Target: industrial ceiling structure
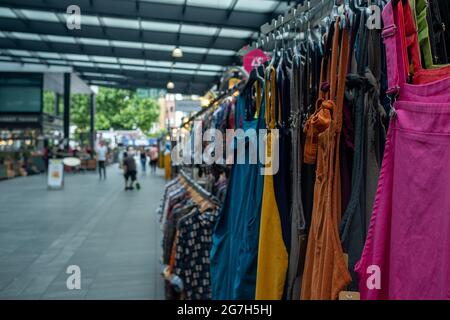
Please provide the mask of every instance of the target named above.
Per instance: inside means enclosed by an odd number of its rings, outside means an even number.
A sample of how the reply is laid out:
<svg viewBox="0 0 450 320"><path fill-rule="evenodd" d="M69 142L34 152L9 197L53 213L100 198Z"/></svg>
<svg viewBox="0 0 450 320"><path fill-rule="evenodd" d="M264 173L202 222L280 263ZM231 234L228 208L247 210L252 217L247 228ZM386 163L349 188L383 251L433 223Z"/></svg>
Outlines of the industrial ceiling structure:
<svg viewBox="0 0 450 320"><path fill-rule="evenodd" d="M126 88L165 88L171 80L175 85L174 92L186 94L203 94L217 82L226 67L241 64L236 52L257 37L260 26L288 10L300 1L248 0L0 0L0 66L9 64L32 65L44 65L50 68L61 67L70 67L90 85ZM68 30L66 23L66 12L69 5L78 5L81 10L81 29ZM183 51L183 57L174 59L171 54L177 46Z"/></svg>

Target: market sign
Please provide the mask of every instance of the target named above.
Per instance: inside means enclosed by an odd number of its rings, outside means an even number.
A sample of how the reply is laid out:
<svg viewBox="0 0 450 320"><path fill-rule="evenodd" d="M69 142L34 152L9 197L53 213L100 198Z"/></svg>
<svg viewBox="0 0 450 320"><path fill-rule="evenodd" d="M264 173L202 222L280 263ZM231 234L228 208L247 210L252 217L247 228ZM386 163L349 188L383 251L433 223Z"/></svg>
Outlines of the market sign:
<svg viewBox="0 0 450 320"><path fill-rule="evenodd" d="M1 115L0 118L0 123L39 123L41 119L39 115Z"/></svg>
<svg viewBox="0 0 450 320"><path fill-rule="evenodd" d="M149 98L156 99L167 94L167 90L163 89L149 88L140 88L138 89L137 89L136 93L139 98L145 99Z"/></svg>
<svg viewBox="0 0 450 320"><path fill-rule="evenodd" d="M197 112L202 109L201 104L201 100L177 100L176 103L176 110L179 111L187 113L196 112Z"/></svg>
<svg viewBox="0 0 450 320"><path fill-rule="evenodd" d="M269 60L270 60L270 56L269 56L260 49L256 49L252 51L251 51L245 55L243 59L244 63L244 69L249 73L255 68L259 67L260 66L265 62Z"/></svg>
<svg viewBox="0 0 450 320"><path fill-rule="evenodd" d="M63 188L64 168L63 160L61 159L50 159L49 161L48 174L48 188L52 190L62 189Z"/></svg>

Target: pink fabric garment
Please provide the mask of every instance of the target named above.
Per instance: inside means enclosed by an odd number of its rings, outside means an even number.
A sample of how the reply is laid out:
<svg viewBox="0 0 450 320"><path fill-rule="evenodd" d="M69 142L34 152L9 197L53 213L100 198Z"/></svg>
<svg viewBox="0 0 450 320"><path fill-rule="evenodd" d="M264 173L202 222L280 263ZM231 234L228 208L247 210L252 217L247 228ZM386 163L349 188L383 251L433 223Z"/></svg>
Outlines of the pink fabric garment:
<svg viewBox="0 0 450 320"><path fill-rule="evenodd" d="M402 31L399 24L396 8L389 2L383 11L384 29L383 33L388 59L388 79L390 92L394 93L398 90L399 95L394 107L396 113L391 120L380 178L367 240L361 259L355 269L359 276L359 287L362 299L450 299L450 91L450 78L446 78L424 85L406 84L404 65L404 56L402 48ZM378 270L381 287L376 287Z"/></svg>

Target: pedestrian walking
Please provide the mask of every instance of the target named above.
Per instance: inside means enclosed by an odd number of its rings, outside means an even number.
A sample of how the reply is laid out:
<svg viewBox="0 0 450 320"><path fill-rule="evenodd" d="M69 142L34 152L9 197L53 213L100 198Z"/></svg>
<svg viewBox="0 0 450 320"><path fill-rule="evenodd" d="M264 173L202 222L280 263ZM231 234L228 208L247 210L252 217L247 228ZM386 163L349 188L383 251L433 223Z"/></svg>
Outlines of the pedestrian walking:
<svg viewBox="0 0 450 320"><path fill-rule="evenodd" d="M99 146L96 151L97 155L97 164L99 172L99 177L101 181L102 178L106 180L106 162L108 154L108 149L104 142L105 141L101 141Z"/></svg>

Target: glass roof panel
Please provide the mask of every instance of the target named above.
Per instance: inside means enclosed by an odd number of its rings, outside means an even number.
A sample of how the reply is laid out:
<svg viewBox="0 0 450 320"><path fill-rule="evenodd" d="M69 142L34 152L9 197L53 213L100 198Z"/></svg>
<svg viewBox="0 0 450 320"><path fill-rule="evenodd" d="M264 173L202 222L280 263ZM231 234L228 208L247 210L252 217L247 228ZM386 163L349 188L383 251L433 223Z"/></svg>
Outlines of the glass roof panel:
<svg viewBox="0 0 450 320"><path fill-rule="evenodd" d="M101 56L94 56L92 57L95 62L110 63L117 63L117 58L113 57Z"/></svg>
<svg viewBox="0 0 450 320"><path fill-rule="evenodd" d="M93 80L89 82L92 84L105 85L116 85L119 83L115 81L96 80Z"/></svg>
<svg viewBox="0 0 450 320"><path fill-rule="evenodd" d="M78 39L84 44L89 45L110 46L109 45L109 41L104 39L99 39L83 38Z"/></svg>
<svg viewBox="0 0 450 320"><path fill-rule="evenodd" d="M75 61L72 63L76 66L87 67L95 67L95 64L91 62L90 62Z"/></svg>
<svg viewBox="0 0 450 320"><path fill-rule="evenodd" d="M112 40L112 45L116 47L126 48L141 49L142 47L142 43L136 42L126 41L122 41L114 40L113 42Z"/></svg>
<svg viewBox="0 0 450 320"><path fill-rule="evenodd" d="M124 79L128 78L125 76L114 74L107 74L91 72L85 72L81 74L84 76L101 77L115 78L120 79Z"/></svg>
<svg viewBox="0 0 450 320"><path fill-rule="evenodd" d="M199 72L198 70L196 74L198 75L207 76L218 76L220 73L209 71L203 71L200 70Z"/></svg>
<svg viewBox="0 0 450 320"><path fill-rule="evenodd" d="M181 28L181 32L183 33L201 35L205 35L212 36L217 32L218 28L215 27L203 26L189 25L183 24Z"/></svg>
<svg viewBox="0 0 450 320"><path fill-rule="evenodd" d="M7 18L16 18L16 16L14 12L11 9L3 7L0 7L0 17Z"/></svg>
<svg viewBox="0 0 450 320"><path fill-rule="evenodd" d="M29 33L15 32L11 32L10 34L14 37L21 40L26 40L41 41L41 39L39 35Z"/></svg>
<svg viewBox="0 0 450 320"><path fill-rule="evenodd" d="M101 68L118 69L120 69L120 65L118 64L109 64L103 63L99 63L95 65Z"/></svg>
<svg viewBox="0 0 450 320"><path fill-rule="evenodd" d="M184 4L184 1L186 0L141 0L144 2L152 2L157 3L172 4L177 5Z"/></svg>
<svg viewBox="0 0 450 320"><path fill-rule="evenodd" d="M108 17L104 17L102 18L106 26L111 27L124 28L135 29L139 29L139 23L137 20L129 19L125 19Z"/></svg>
<svg viewBox="0 0 450 320"><path fill-rule="evenodd" d="M244 39L247 38L251 37L251 36L253 33L253 31L243 30L239 29L223 28L221 29L219 36L221 37L240 38Z"/></svg>
<svg viewBox="0 0 450 320"><path fill-rule="evenodd" d="M179 74L184 74L191 75L195 74L195 70L191 70L179 69L173 69L172 73ZM167 72L169 72L171 71L167 69Z"/></svg>
<svg viewBox="0 0 450 320"><path fill-rule="evenodd" d="M41 60L36 58L23 58L21 59L23 62L34 63L41 63Z"/></svg>
<svg viewBox="0 0 450 320"><path fill-rule="evenodd" d="M147 30L159 31L166 32L178 32L179 28L179 24L173 23L158 22L148 21L141 21L142 29Z"/></svg>
<svg viewBox="0 0 450 320"><path fill-rule="evenodd" d="M172 62L168 61L153 61L147 60L143 63L148 66L154 66L170 68L172 66Z"/></svg>
<svg viewBox="0 0 450 320"><path fill-rule="evenodd" d="M145 43L144 46L145 49L150 50L164 51L168 51L171 52L174 48L174 46L170 45L157 44Z"/></svg>
<svg viewBox="0 0 450 320"><path fill-rule="evenodd" d="M187 3L188 5L193 6L208 7L222 9L228 9L230 6L233 0L188 0Z"/></svg>
<svg viewBox="0 0 450 320"><path fill-rule="evenodd" d="M183 47L185 46L179 48L183 49L181 50L187 53L204 54L208 52L208 50L207 48L203 48L187 47Z"/></svg>
<svg viewBox="0 0 450 320"><path fill-rule="evenodd" d="M209 49L209 53L213 55L233 56L237 53L236 52L232 50L213 49Z"/></svg>
<svg viewBox="0 0 450 320"><path fill-rule="evenodd" d="M199 70L214 71L222 71L224 67L216 65L212 65L202 64L201 66L200 64Z"/></svg>
<svg viewBox="0 0 450 320"><path fill-rule="evenodd" d="M276 9L274 12L278 14L283 14L287 12L287 11L293 7L294 6L292 6L287 3L281 3Z"/></svg>
<svg viewBox="0 0 450 320"><path fill-rule="evenodd" d="M125 64L139 65L143 65L144 63L144 61L140 59L121 58L119 58L120 63Z"/></svg>
<svg viewBox="0 0 450 320"><path fill-rule="evenodd" d="M89 57L85 55L73 54L65 54L66 58L70 60L74 60L89 61Z"/></svg>
<svg viewBox="0 0 450 320"><path fill-rule="evenodd" d="M42 58L56 59L60 58L60 55L58 53L48 52L37 52L37 55Z"/></svg>
<svg viewBox="0 0 450 320"><path fill-rule="evenodd" d="M71 43L74 44L76 43L75 39L72 37L58 36L52 35L48 35L47 38L48 39L53 42Z"/></svg>
<svg viewBox="0 0 450 320"><path fill-rule="evenodd" d="M141 66L136 65L132 66L123 66L123 69L126 70L144 71L146 70L145 66Z"/></svg>
<svg viewBox="0 0 450 320"><path fill-rule="evenodd" d="M44 21L55 22L59 22L59 20L55 13L47 11L21 9L20 11L22 12L27 19L33 20Z"/></svg>
<svg viewBox="0 0 450 320"><path fill-rule="evenodd" d="M11 55L16 56L21 56L30 57L32 56L30 52L23 50L8 49L8 51Z"/></svg>
<svg viewBox="0 0 450 320"><path fill-rule="evenodd" d="M186 63L178 62L175 64L175 68L193 69L197 69L199 66L199 64L190 63Z"/></svg>
<svg viewBox="0 0 450 320"><path fill-rule="evenodd" d="M100 25L100 23L97 17L95 16L82 14L81 17L81 25L85 24L89 25L93 25L98 26Z"/></svg>
<svg viewBox="0 0 450 320"><path fill-rule="evenodd" d="M50 64L65 65L70 65L73 63L65 60L59 60L47 59L46 62Z"/></svg>
<svg viewBox="0 0 450 320"><path fill-rule="evenodd" d="M236 5L235 10L247 11L254 12L265 13L274 11L280 3L279 1L267 0L259 0L257 4L256 5L254 0L239 0Z"/></svg>
<svg viewBox="0 0 450 320"><path fill-rule="evenodd" d="M265 13L272 12L279 6L283 8L288 8L288 5L275 0L239 0L236 5L235 10L245 11L250 12ZM220 9L224 10L229 9L233 1L234 0L187 0L187 5L194 7L204 7L209 8ZM180 5L184 5L184 0L141 0L147 2Z"/></svg>

